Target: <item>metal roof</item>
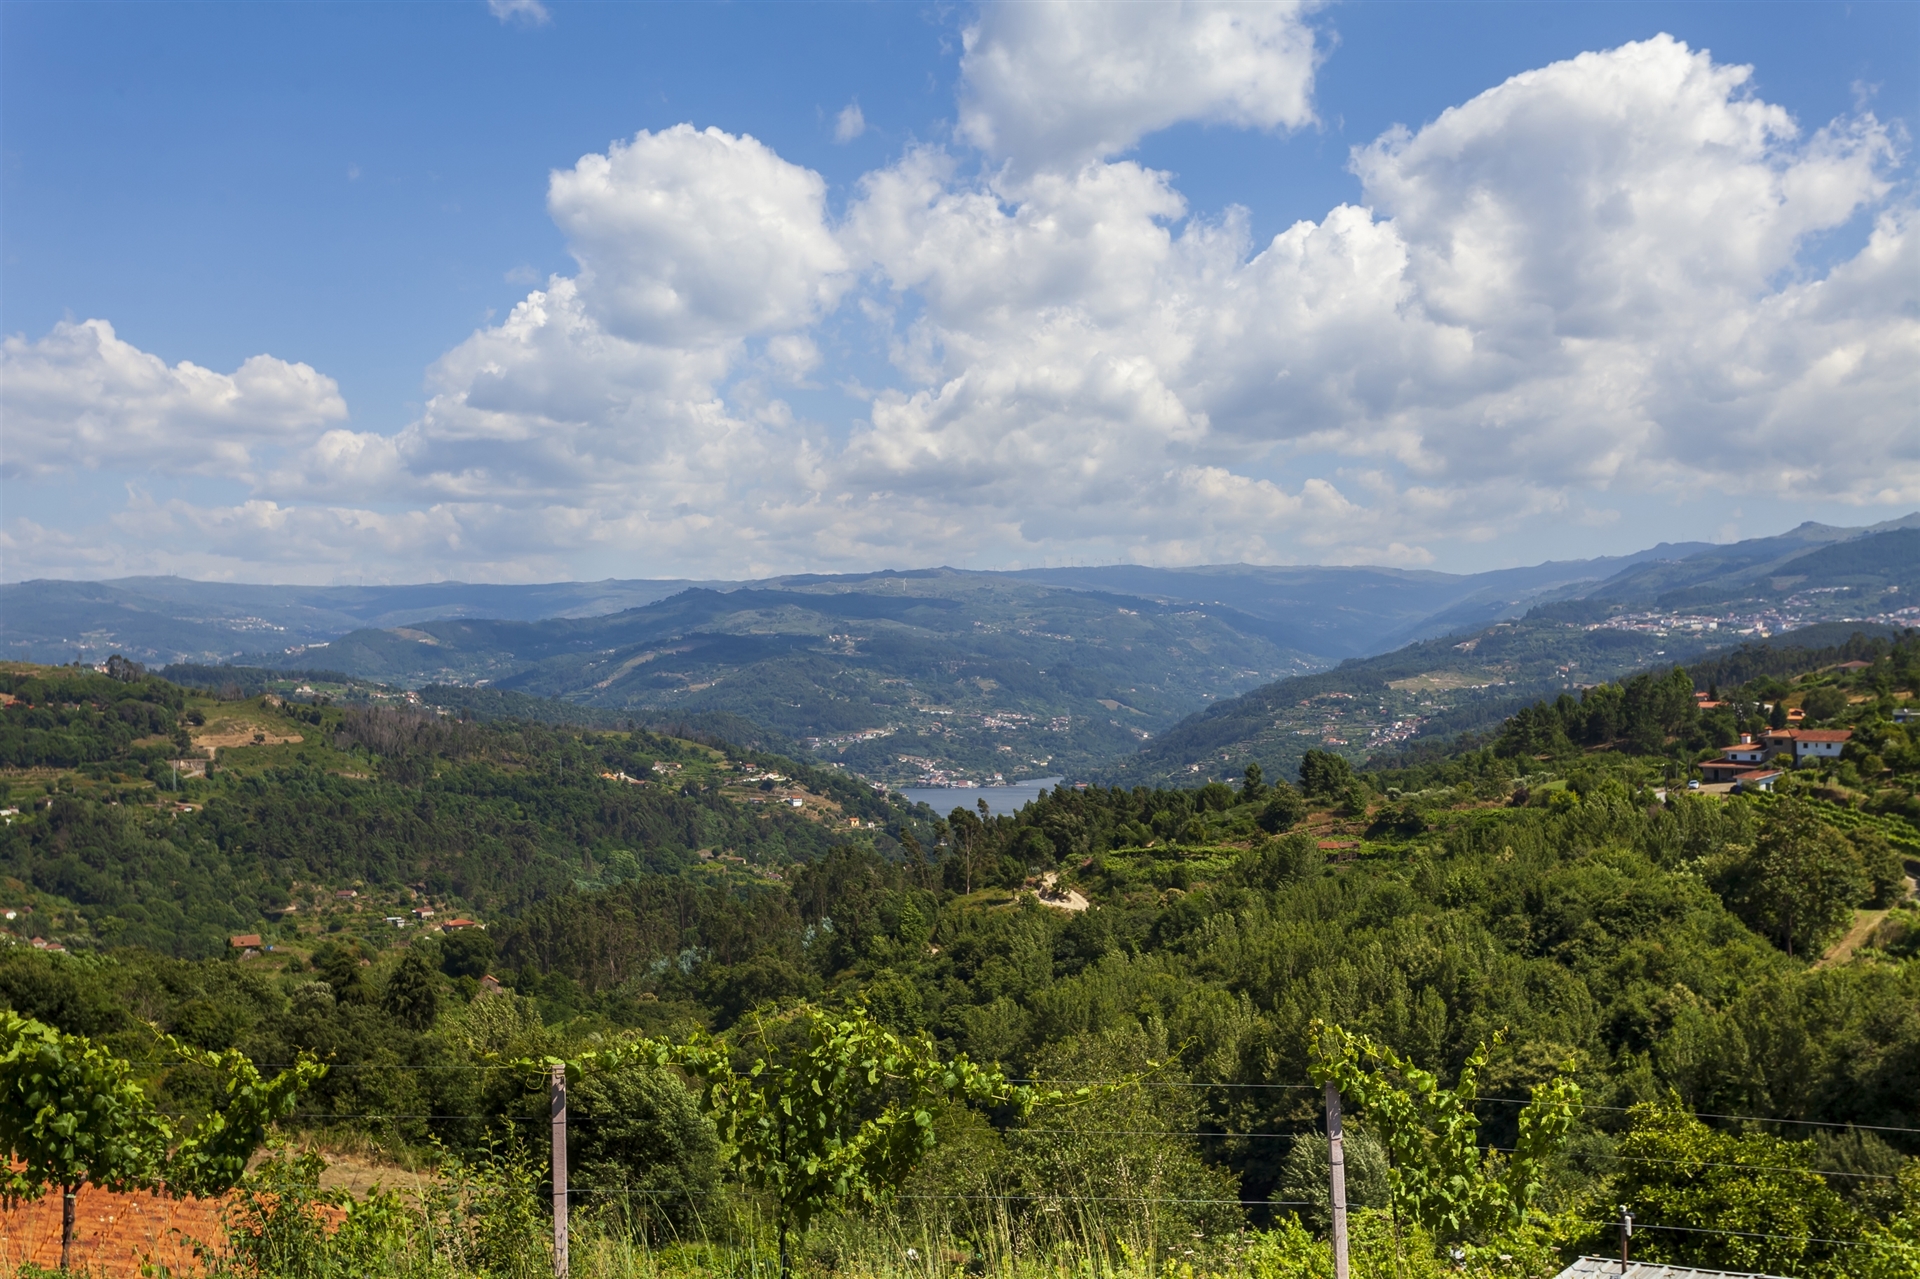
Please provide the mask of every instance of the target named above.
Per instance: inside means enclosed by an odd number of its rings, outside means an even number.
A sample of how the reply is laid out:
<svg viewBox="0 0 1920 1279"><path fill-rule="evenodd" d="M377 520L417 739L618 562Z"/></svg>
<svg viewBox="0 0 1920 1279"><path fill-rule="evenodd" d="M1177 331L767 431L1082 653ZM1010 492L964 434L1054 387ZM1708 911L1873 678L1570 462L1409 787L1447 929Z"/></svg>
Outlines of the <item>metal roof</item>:
<svg viewBox="0 0 1920 1279"><path fill-rule="evenodd" d="M1583 1256L1561 1272L1557 1279L1678 1279L1787 1279L1787 1277L1756 1274L1752 1272L1733 1272L1672 1265L1656 1262L1632 1262L1624 1271L1618 1258Z"/></svg>

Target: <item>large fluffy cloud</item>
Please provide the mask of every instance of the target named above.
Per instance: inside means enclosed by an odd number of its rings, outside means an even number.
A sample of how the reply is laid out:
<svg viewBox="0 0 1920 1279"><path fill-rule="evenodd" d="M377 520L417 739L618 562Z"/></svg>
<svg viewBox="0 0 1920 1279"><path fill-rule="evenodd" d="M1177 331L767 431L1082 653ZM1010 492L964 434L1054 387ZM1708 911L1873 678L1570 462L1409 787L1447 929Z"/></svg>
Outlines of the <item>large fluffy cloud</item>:
<svg viewBox="0 0 1920 1279"><path fill-rule="evenodd" d="M1664 37L1519 75L1414 133L1397 130L1353 157L1367 199L1254 246L1237 216L1215 226L1186 220L1167 178L1123 162L956 185L938 155L920 154L869 180L846 231L892 286L925 302L902 344L901 367L924 385L883 399L848 457L864 485L876 474L901 491L933 486L1017 521L1029 546L1077 536L1148 559L1199 551L1272 555L1315 544L1347 556L1564 509L1572 492L1713 485L1726 492L1877 502L1920 500L1920 448L1911 427L1920 381L1914 240L1905 211L1883 214L1864 252L1822 277L1800 265L1808 236L1844 225L1887 195L1892 142L1871 116L1837 123L1805 138L1784 112L1745 93L1746 72ZM1218 502L1194 502L1196 475L1260 479L1271 465L1313 457L1355 502L1332 526L1297 493L1220 517Z"/></svg>
<svg viewBox="0 0 1920 1279"><path fill-rule="evenodd" d="M13 336L0 343L0 411L5 420L3 472L9 476L33 476L72 466L160 472L251 475L260 449L304 442L326 423L346 417L346 409L334 381L308 366L258 354L227 375L185 362L172 366L120 339L106 320L80 322L62 322L37 342Z"/></svg>
<svg viewBox="0 0 1920 1279"><path fill-rule="evenodd" d="M802 327L835 301L845 282L846 258L824 219L825 184L819 175L784 161L755 139L682 125L656 134L643 132L552 176L548 204L581 265L580 294L591 314L610 332L639 341L678 346L704 341L731 341L753 333Z"/></svg>
<svg viewBox="0 0 1920 1279"><path fill-rule="evenodd" d="M552 176L549 204L579 263L437 362L426 411L396 434L325 428L342 412L325 378L263 357L226 381L230 415L200 433L245 455L253 500L224 512L138 499L122 521L190 533L204 553L292 561L302 540L377 572L521 576L588 561L636 572L715 574L944 561L1316 559L1426 563L1442 539L1507 534L1616 493L1717 491L1867 503L1920 502L1920 256L1910 207L1889 196L1900 161L1887 129L1864 114L1809 131L1747 89L1747 73L1664 36L1517 75L1415 131L1396 130L1353 153L1363 197L1257 244L1244 211L1194 219L1170 176L1112 156L1152 129L1187 118L1273 127L1310 120L1313 41L1296 8L994 6L968 35L961 131L978 153L923 145L861 180L836 220L823 181L750 138L684 127L643 134ZM894 368L851 432L807 421L781 397L863 327ZM59 535L22 525L9 532L8 559L59 556ZM159 387L195 379L130 349L114 357ZM1815 266L1808 243L1849 227L1860 247ZM8 390L29 351L74 340L79 327L8 348ZM100 461L87 439L34 465ZM111 420L121 441L168 433ZM262 440L281 450L269 473L252 462Z"/></svg>
<svg viewBox="0 0 1920 1279"><path fill-rule="evenodd" d="M1125 151L1145 135L1177 123L1195 120L1261 128L1298 127L1313 121L1312 90L1316 61L1315 34L1303 20L1311 5L1294 0L1257 4L1178 0L1168 3L1093 4L1067 0L990 4L966 32L960 133L989 154L1009 158L1022 168L1067 166Z"/></svg>
<svg viewBox="0 0 1920 1279"><path fill-rule="evenodd" d="M495 563L522 554L632 547L663 563L692 557L772 569L792 563L796 530L770 518L763 495L771 485L822 484L789 408L766 387L803 376L820 358L805 329L835 305L851 278L846 252L825 216L825 182L748 137L682 127L637 136L552 175L548 203L581 269L532 293L500 325L475 333L428 371L433 394L420 418L395 435L329 431L274 475L274 496L343 501L369 497L425 505L464 531L457 553ZM440 538L427 551L444 563L453 546Z"/></svg>

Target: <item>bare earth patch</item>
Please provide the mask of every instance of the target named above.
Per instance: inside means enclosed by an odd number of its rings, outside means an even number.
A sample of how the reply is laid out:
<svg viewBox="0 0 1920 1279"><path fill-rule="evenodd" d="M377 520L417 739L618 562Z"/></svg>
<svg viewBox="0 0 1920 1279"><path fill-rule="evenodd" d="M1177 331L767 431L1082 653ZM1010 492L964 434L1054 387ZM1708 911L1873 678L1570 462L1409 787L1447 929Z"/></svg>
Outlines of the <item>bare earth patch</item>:
<svg viewBox="0 0 1920 1279"><path fill-rule="evenodd" d="M1457 671L1433 671L1399 680L1389 682L1389 687L1404 692L1449 691L1487 686L1489 680L1483 676L1478 677Z"/></svg>
<svg viewBox="0 0 1920 1279"><path fill-rule="evenodd" d="M1845 962L1862 945L1869 939L1888 913L1886 909L1876 910L1856 910L1853 925L1845 935L1831 947L1815 965L1816 969L1831 967Z"/></svg>
<svg viewBox="0 0 1920 1279"><path fill-rule="evenodd" d="M229 720L208 725L191 733L191 739L196 746L207 749L239 747L255 745L275 745L300 742L304 740L300 734L280 731L271 726L255 724L249 721ZM256 734L264 739L255 742Z"/></svg>
<svg viewBox="0 0 1920 1279"><path fill-rule="evenodd" d="M1076 890L1059 887L1057 872L1048 872L1042 877L1041 884L1034 896L1041 905L1073 913L1086 911L1090 906L1090 902Z"/></svg>

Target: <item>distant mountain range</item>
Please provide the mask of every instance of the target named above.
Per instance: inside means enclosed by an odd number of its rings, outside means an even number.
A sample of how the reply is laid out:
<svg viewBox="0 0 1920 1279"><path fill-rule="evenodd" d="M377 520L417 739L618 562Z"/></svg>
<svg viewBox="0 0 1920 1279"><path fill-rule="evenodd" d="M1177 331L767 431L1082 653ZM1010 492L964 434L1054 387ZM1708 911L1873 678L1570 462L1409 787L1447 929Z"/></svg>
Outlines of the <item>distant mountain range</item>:
<svg viewBox="0 0 1920 1279"><path fill-rule="evenodd" d="M200 582L174 577L144 577L88 582L37 580L0 586L0 657L39 662L96 662L113 652L157 663L255 660L264 654L299 658L302 647L325 645L357 630L400 628L431 621L466 619L521 622L598 617L646 606L684 590L813 589L824 585L861 582L871 575L800 576L752 581L633 580L515 585L446 582L409 585L312 587ZM1272 643L1329 661L1377 653L1424 636L1495 619L1540 598L1602 580L1635 563L1691 555L1710 545L1666 543L1637 554L1464 575L1370 567L1279 567L1224 565L1177 569L1119 566L982 573L932 569L948 581L1009 579L1155 600L1225 605L1259 621Z"/></svg>
<svg viewBox="0 0 1920 1279"><path fill-rule="evenodd" d="M1411 644L1383 655L1347 661L1333 670L1275 682L1199 711L1100 774L1109 782L1160 784L1237 776L1252 761L1274 776L1293 776L1306 749L1333 750L1357 760L1422 738L1487 728L1536 699L1661 665L1691 662L1711 650L1790 632L1814 647L1841 642L1854 630L1883 632L1920 625L1920 513L1863 530L1806 524L1784 535L1637 561L1604 580L1550 590L1525 615Z"/></svg>
<svg viewBox="0 0 1920 1279"><path fill-rule="evenodd" d="M941 569L732 582L615 581L518 586L452 583L370 587L282 587L143 578L91 583L36 581L0 586L0 656L18 660L99 662L114 651L154 664L198 662L328 671L410 687L472 685L608 710L738 715L860 773L898 783L1063 773L1158 781L1212 773L1246 757L1285 772L1311 744L1362 756L1536 693L1691 655L1747 634L1852 617L1900 621L1920 587L1920 514L1864 530L1807 524L1784 535L1728 545L1664 544L1633 555L1465 575L1366 567L1118 566L988 573Z"/></svg>

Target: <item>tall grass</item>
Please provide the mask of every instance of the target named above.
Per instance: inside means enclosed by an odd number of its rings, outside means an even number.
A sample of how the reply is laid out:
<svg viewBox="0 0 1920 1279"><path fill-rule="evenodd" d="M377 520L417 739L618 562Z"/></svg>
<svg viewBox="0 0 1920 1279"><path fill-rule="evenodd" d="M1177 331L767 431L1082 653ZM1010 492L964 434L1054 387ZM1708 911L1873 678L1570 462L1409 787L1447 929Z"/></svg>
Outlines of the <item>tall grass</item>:
<svg viewBox="0 0 1920 1279"><path fill-rule="evenodd" d="M1172 1232L1191 1223L1143 1202L1117 1214L1104 1203L1063 1197L1051 1203L947 1195L903 1197L883 1210L819 1219L794 1250L795 1273L812 1279L947 1279L960 1275L1015 1279L1332 1279L1331 1249L1290 1217L1269 1231ZM228 1214L228 1245L201 1258L212 1279L544 1279L552 1274L551 1221L544 1211L537 1165L509 1150L474 1163L451 1159L407 1196L381 1189L357 1199L319 1189L322 1161L315 1155L282 1154L251 1174ZM657 1235L618 1202L582 1208L571 1215L571 1279L778 1279L775 1223L765 1203L737 1191L717 1196L690 1233ZM1357 1279L1432 1279L1458 1274L1416 1230L1397 1230L1384 1213L1355 1213L1353 1273ZM1530 1263L1470 1264L1469 1273L1513 1279L1552 1275L1558 1266L1547 1253Z"/></svg>

